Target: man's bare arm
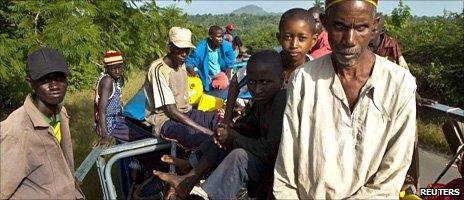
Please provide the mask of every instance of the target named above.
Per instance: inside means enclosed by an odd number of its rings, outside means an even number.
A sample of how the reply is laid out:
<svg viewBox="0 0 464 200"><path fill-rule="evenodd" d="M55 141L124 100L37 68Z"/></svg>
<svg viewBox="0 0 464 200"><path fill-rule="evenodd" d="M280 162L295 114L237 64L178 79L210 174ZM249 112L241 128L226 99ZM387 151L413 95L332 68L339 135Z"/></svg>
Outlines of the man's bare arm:
<svg viewBox="0 0 464 200"><path fill-rule="evenodd" d="M98 109L98 113L99 121L98 120L99 129L97 129L97 134L101 137L100 144L101 145L105 145L109 143L109 139L108 132L106 125L106 109L108 105L109 101L110 94L113 92L112 83L113 85L113 80L111 77L107 76L100 81L98 91L100 97Z"/></svg>
<svg viewBox="0 0 464 200"><path fill-rule="evenodd" d="M175 104L170 104L161 107L167 116L171 119L186 125L195 129L208 135L212 135L211 136L215 133L213 131L208 129L208 128L201 126L189 118L184 114L178 111L178 110Z"/></svg>

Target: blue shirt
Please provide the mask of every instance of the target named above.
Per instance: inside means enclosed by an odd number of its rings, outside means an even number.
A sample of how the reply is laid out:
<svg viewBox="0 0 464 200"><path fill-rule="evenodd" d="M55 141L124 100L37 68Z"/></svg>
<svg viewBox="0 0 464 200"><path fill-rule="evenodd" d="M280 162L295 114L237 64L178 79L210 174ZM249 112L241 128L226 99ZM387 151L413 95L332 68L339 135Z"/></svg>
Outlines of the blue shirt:
<svg viewBox="0 0 464 200"><path fill-rule="evenodd" d="M206 38L197 43L196 48L191 52L186 60L185 64L187 68L197 68L205 91L209 91L211 82L209 69L210 71L208 48L208 43ZM228 68L233 67L235 62L235 57L236 57L231 45L227 42L222 42L222 43L217 50L218 56L218 61L220 68L220 70L225 72Z"/></svg>
<svg viewBox="0 0 464 200"><path fill-rule="evenodd" d="M218 48L214 49L214 50L209 47L209 44L208 46L208 52L207 50L208 55L209 75L211 78L216 76L221 70L221 68L219 62L219 53Z"/></svg>

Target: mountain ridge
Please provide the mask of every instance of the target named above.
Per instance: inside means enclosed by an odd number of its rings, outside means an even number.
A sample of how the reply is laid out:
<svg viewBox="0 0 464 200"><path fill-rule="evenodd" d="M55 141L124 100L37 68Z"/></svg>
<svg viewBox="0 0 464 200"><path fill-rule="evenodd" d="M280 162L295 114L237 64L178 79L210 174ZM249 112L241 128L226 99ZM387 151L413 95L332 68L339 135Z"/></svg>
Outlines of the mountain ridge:
<svg viewBox="0 0 464 200"><path fill-rule="evenodd" d="M262 8L256 5L249 4L251 5L247 5L234 10L230 13L237 14L243 14L260 15L272 15L276 13L270 13L266 11Z"/></svg>

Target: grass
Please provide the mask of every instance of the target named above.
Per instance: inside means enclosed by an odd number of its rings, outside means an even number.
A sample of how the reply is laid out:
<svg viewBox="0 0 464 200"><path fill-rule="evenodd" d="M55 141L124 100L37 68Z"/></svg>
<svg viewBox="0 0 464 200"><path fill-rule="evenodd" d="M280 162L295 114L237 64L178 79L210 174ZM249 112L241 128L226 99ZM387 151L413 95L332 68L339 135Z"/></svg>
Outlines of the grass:
<svg viewBox="0 0 464 200"><path fill-rule="evenodd" d="M94 143L98 138L93 129L94 119L94 107L93 103L94 93L94 89L90 89L70 94L68 94L65 99L64 103L70 116L70 127L72 136L74 153L75 166L76 170L85 158L90 152ZM81 186L82 189L86 195L87 199L102 199L102 193L99 179L98 177L96 168L92 167L91 171L88 173ZM144 81L144 71L141 70L131 73L123 88L123 102L127 102L140 88ZM115 184L116 188L118 188L116 177ZM115 172L117 168L113 167L113 172Z"/></svg>
<svg viewBox="0 0 464 200"><path fill-rule="evenodd" d="M418 110L417 117L418 115L417 124L417 129L418 135L419 145L427 149L437 151L441 153L452 154L447 143L444 135L441 128L445 120L444 116L437 116L434 112Z"/></svg>

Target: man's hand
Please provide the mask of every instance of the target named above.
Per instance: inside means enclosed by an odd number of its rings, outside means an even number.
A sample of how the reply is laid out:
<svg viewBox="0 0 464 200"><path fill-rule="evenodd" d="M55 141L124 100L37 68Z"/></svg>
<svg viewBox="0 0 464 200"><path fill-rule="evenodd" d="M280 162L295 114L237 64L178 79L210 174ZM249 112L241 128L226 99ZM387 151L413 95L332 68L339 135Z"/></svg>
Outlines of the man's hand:
<svg viewBox="0 0 464 200"><path fill-rule="evenodd" d="M223 108L219 108L218 110L217 108L218 117L224 119L225 115L225 109Z"/></svg>
<svg viewBox="0 0 464 200"><path fill-rule="evenodd" d="M109 145L110 141L110 137L106 136L107 137L102 137L99 142L99 146L102 146L107 147Z"/></svg>
<svg viewBox="0 0 464 200"><path fill-rule="evenodd" d="M189 76L198 77L199 77L198 73L192 68L188 67L187 69L186 67Z"/></svg>
<svg viewBox="0 0 464 200"><path fill-rule="evenodd" d="M108 146L111 139L108 135L105 128L97 128L96 131L97 135L101 138L99 140L95 145L95 142L93 146L95 147L99 146L106 147Z"/></svg>
<svg viewBox="0 0 464 200"><path fill-rule="evenodd" d="M96 147L101 147L105 148L109 146L111 140L110 136L106 135L100 135L99 134L100 138L98 141L94 142L92 146L95 148Z"/></svg>
<svg viewBox="0 0 464 200"><path fill-rule="evenodd" d="M215 133L214 137L215 141L215 144L218 145L219 148L225 148L225 146L226 146L234 140L236 132L227 125L223 124L219 124L219 126Z"/></svg>
<svg viewBox="0 0 464 200"><path fill-rule="evenodd" d="M437 101L431 99L423 98L417 93L416 94L416 104L419 106L425 105L429 105L437 103Z"/></svg>

